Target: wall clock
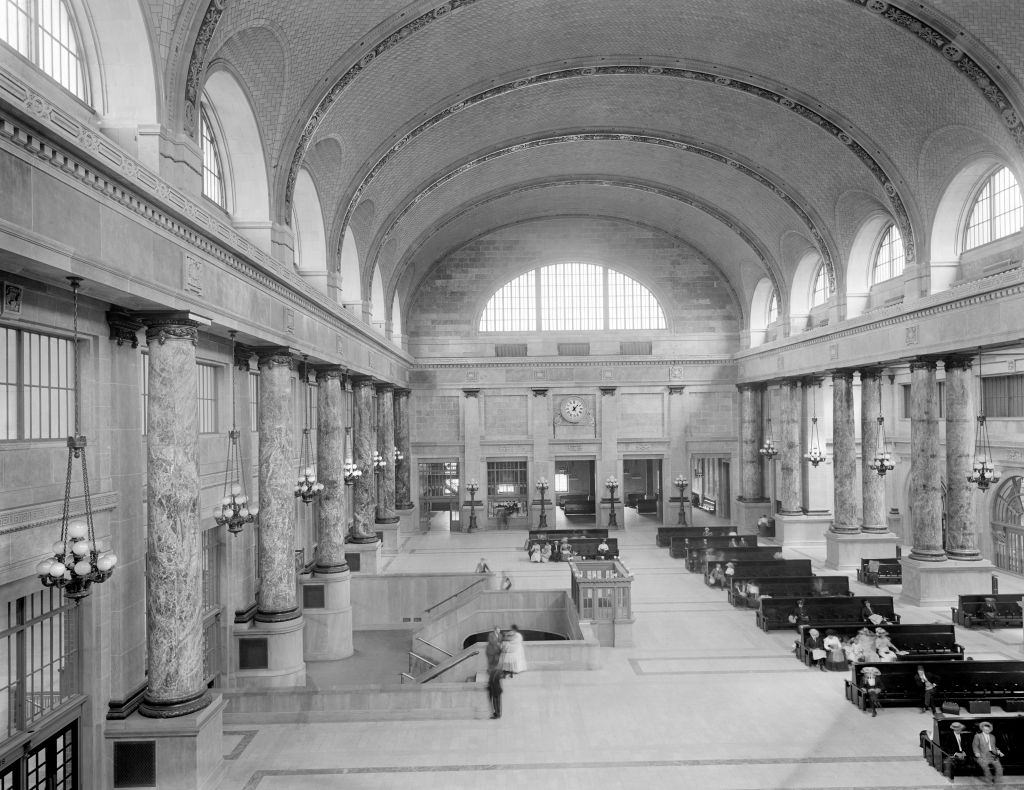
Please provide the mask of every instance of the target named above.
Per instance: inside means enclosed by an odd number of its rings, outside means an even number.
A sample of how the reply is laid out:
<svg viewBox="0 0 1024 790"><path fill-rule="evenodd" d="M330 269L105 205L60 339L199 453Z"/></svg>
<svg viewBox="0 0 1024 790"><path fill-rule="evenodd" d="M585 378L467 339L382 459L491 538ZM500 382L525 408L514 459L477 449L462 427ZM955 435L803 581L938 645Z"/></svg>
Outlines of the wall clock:
<svg viewBox="0 0 1024 790"><path fill-rule="evenodd" d="M567 397L562 400L560 406L560 413L564 420L570 423L580 423L587 415L588 410L584 401L578 397Z"/></svg>

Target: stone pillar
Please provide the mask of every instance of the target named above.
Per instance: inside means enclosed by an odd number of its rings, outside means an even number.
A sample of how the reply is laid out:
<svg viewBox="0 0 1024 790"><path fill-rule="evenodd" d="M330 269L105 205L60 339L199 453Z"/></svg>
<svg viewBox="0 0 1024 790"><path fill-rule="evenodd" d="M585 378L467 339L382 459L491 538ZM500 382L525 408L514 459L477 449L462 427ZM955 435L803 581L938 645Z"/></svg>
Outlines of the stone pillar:
<svg viewBox="0 0 1024 790"><path fill-rule="evenodd" d="M464 463L462 474L463 484L460 489L460 499L463 503L469 499L468 491L465 491L465 482L475 479L480 485L476 501L483 502L478 511L477 528L482 520L486 526L487 498L486 470L481 463L481 431L481 414L480 390L476 387L463 389L463 411ZM461 531L469 531L469 514L470 508L460 505L461 509L460 519Z"/></svg>
<svg viewBox="0 0 1024 790"><path fill-rule="evenodd" d="M791 515L802 513L801 476L802 457L800 439L802 407L802 386L800 380L790 380L783 383L781 389L781 432L779 444L780 471L779 494L781 505L781 513Z"/></svg>
<svg viewBox="0 0 1024 790"><path fill-rule="evenodd" d="M855 418L853 388L853 372L849 370L834 371L832 376L833 392L833 442L834 500L832 532L839 534L854 534L860 531L857 521L857 464L855 434Z"/></svg>
<svg viewBox="0 0 1024 790"><path fill-rule="evenodd" d="M982 559L978 547L973 503L974 485L967 480L973 469L974 435L975 416L972 395L971 360L963 356L945 359L946 491L946 550L950 559L975 561Z"/></svg>
<svg viewBox="0 0 1024 790"><path fill-rule="evenodd" d="M321 575L348 572L344 546L348 527L347 501L348 491L344 481L345 436L347 427L346 400L342 384L344 369L338 366L322 366L315 369L318 384L317 437L317 478L324 486L319 502L318 515L318 541L315 573Z"/></svg>
<svg viewBox="0 0 1024 790"><path fill-rule="evenodd" d="M395 443L397 448L403 457L403 461L396 466L395 495L395 510L410 510L414 508L414 504L411 498L411 472L413 461L411 454L411 437L409 405L410 390L402 388L394 388L394 423Z"/></svg>
<svg viewBox="0 0 1024 790"><path fill-rule="evenodd" d="M747 385L739 385L740 399L740 483L741 489L739 501L763 503L768 500L764 495L765 484L760 446L763 418L762 404L764 389L763 385Z"/></svg>
<svg viewBox="0 0 1024 790"><path fill-rule="evenodd" d="M869 468L876 453L878 437L880 430L878 419L882 412L881 393L881 383L882 371L877 368L865 368L860 370L861 386L861 467L862 529L863 533L888 533L888 529L885 502L885 479Z"/></svg>
<svg viewBox="0 0 1024 790"><path fill-rule="evenodd" d="M149 351L147 445L148 548L146 578L148 637L147 641L148 681L140 712L147 717L166 718L185 716L208 706L212 700L203 674L204 644L201 615L202 607L199 509L200 496L196 348L198 341L197 323L178 313L145 318Z"/></svg>
<svg viewBox="0 0 1024 790"><path fill-rule="evenodd" d="M376 472L377 484L377 502L374 523L375 532L380 533L383 553L394 554L398 552L398 535L400 519L395 508L395 494L397 461L395 457L394 394L393 384L381 383L376 386L376 445L380 454L385 458L386 463L380 471Z"/></svg>
<svg viewBox="0 0 1024 790"><path fill-rule="evenodd" d="M546 499L553 501L554 466L551 454L552 420L552 410L548 387L533 387L532 392L533 397L530 402L531 434L533 445L533 466L532 473L528 480L526 501L531 503L539 497L539 492L535 487L536 482L542 477L546 478L551 486L545 494ZM539 519L540 505L529 504L528 508L529 518L529 529L535 529ZM552 505L545 505L545 513L553 529L556 516Z"/></svg>
<svg viewBox="0 0 1024 790"><path fill-rule="evenodd" d="M621 483L615 494L618 501L614 504L616 517L614 529L623 529L625 516L622 503L623 488L623 473L618 451L619 427L619 405L615 386L600 386L601 458L596 468L595 497L598 503L596 510L598 515L596 526L602 528L609 526L612 504L602 501L608 498L608 490L603 483L610 476L614 476ZM664 518L666 489L670 490L663 480L662 501L658 504ZM548 493L549 498L554 499L553 486ZM553 505L550 519L554 519Z"/></svg>
<svg viewBox="0 0 1024 790"><path fill-rule="evenodd" d="M910 473L913 546L910 559L931 562L944 561L946 557L942 544L942 531L941 467L939 461L938 409L935 360L918 358L910 364L911 376L911 468Z"/></svg>
<svg viewBox="0 0 1024 790"><path fill-rule="evenodd" d="M684 513L689 525L692 521L692 511L687 507L691 489L688 486L683 495L685 501L679 502L679 491L672 482L680 475L692 483L686 450L685 386L677 384L668 386L668 426L669 448L668 465L664 471L662 495L665 503L663 507L662 523L668 525L676 525L680 523L680 507L684 507ZM623 494L620 488L619 497ZM742 520L735 523L742 524Z"/></svg>
<svg viewBox="0 0 1024 790"><path fill-rule="evenodd" d="M378 539L373 527L374 508L373 489L376 483L371 461L374 449L376 431L373 421L373 379L365 376L357 376L352 379L354 410L353 453L354 462L363 473L352 486L353 492L353 523L349 538L349 543L364 544L376 543Z"/></svg>

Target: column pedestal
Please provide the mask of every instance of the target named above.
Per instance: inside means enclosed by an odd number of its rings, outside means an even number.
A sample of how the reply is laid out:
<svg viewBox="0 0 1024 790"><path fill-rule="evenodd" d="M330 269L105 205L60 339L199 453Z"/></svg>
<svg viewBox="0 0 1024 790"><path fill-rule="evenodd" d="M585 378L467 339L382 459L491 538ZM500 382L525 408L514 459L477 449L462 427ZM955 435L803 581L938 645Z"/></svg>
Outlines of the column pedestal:
<svg viewBox="0 0 1024 790"><path fill-rule="evenodd" d="M398 553L398 548L399 542L398 537L401 527L401 521L400 516L396 516L394 521L390 521L385 523L377 522L374 525L374 529L381 536L382 553L386 555L394 555Z"/></svg>
<svg viewBox="0 0 1024 790"><path fill-rule="evenodd" d="M363 575L376 575L380 573L382 566L382 544L380 540L373 543L345 543L346 560L353 574Z"/></svg>
<svg viewBox="0 0 1024 790"><path fill-rule="evenodd" d="M124 720L108 720L105 724L104 736L109 745L106 758L110 765L113 760L113 743L127 741L153 741L156 745L156 787L160 790L204 790L218 786L227 765L224 760L223 735L223 711L227 702L218 694L214 694L212 704L192 714L171 718L147 718L135 713Z"/></svg>
<svg viewBox="0 0 1024 790"><path fill-rule="evenodd" d="M616 519L616 526L609 526L610 510L611 505L598 503L597 508L597 519L596 528L604 528L608 529L610 533L624 529L624 512L623 505L619 502L615 503ZM549 520L553 523L554 517Z"/></svg>
<svg viewBox="0 0 1024 790"><path fill-rule="evenodd" d="M406 535L419 531L418 518L418 514L414 505L407 508L400 508L395 510L399 518L396 539L398 543L396 547L396 553L401 543L400 539L402 535ZM480 516L480 508L478 508L478 520Z"/></svg>
<svg viewBox="0 0 1024 790"><path fill-rule="evenodd" d="M303 589L303 616L305 623L303 634L303 648L305 661L325 661L349 658L354 652L352 632L353 615L350 594L351 572L327 574L307 574L300 576L299 582ZM322 606L310 606L310 602L320 603L318 587L322 587Z"/></svg>
<svg viewBox="0 0 1024 790"><path fill-rule="evenodd" d="M901 562L903 571L903 584L900 602L921 607L943 607L956 604L959 594L985 593L991 590L991 575L997 569L989 560L969 561L946 560L941 562L927 562L904 557Z"/></svg>
<svg viewBox="0 0 1024 790"><path fill-rule="evenodd" d="M896 556L896 547L899 541L896 535L890 532L880 533L837 533L829 531L825 534L826 550L825 566L830 569L845 572L857 571L860 567L860 560L864 558L871 559L891 558Z"/></svg>
<svg viewBox="0 0 1024 790"><path fill-rule="evenodd" d="M779 513L775 515L776 533L776 540L784 547L796 548L821 546L825 544L825 534L832 521L831 514L813 515Z"/></svg>
<svg viewBox="0 0 1024 790"><path fill-rule="evenodd" d="M737 533L741 535L748 534L757 534L758 530L757 523L760 517L764 515L771 519L771 504L767 498L760 500L751 500L739 499L732 503L733 518L732 523L736 525Z"/></svg>
<svg viewBox="0 0 1024 790"><path fill-rule="evenodd" d="M304 616L280 622L266 622L254 621L251 626L235 631L232 636L237 640L247 639L266 640L267 666L259 669L238 669L234 676L235 684L242 687L255 687L278 688L304 686L306 681L306 671L303 653ZM236 645L235 655L239 654L240 646Z"/></svg>

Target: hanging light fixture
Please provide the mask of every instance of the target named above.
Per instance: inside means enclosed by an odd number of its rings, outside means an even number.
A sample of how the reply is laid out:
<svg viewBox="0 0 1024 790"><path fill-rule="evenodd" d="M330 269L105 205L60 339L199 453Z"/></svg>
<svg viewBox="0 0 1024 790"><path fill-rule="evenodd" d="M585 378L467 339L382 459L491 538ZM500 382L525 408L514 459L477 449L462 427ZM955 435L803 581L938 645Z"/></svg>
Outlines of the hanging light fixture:
<svg viewBox="0 0 1024 790"><path fill-rule="evenodd" d="M317 481L316 477L311 438L311 429L309 423L309 408L310 388L306 363L307 357L303 355L302 380L305 396L305 401L303 406L304 416L304 424L301 444L298 477L294 492L295 496L301 499L305 504L309 504L318 499L324 489L324 485Z"/></svg>
<svg viewBox="0 0 1024 790"><path fill-rule="evenodd" d="M766 423L766 429L764 442L759 451L761 455L770 460L774 459L778 455L778 450L775 444L772 433L772 420L768 416Z"/></svg>
<svg viewBox="0 0 1024 790"><path fill-rule="evenodd" d="M976 429L974 459L972 473L966 477L968 482L977 485L979 490L984 491L993 483L998 483L1001 477L999 472L994 466L994 459L989 438L984 407L984 391L981 364L982 365L981 353L979 351L979 410Z"/></svg>
<svg viewBox="0 0 1024 790"><path fill-rule="evenodd" d="M354 461L348 450L348 442L351 431L351 427L346 427L345 431L344 446L344 452L343 479L345 484L351 486L362 476L362 471Z"/></svg>
<svg viewBox="0 0 1024 790"><path fill-rule="evenodd" d="M889 449L886 439L884 420L882 412L881 376L878 376L878 390L879 416L877 417L878 429L874 456L869 464L869 468L883 478L886 473L893 470L896 462L895 456Z"/></svg>
<svg viewBox="0 0 1024 790"><path fill-rule="evenodd" d="M232 342L229 372L229 390L231 394L232 412L232 424L228 434L228 446L221 502L214 507L214 517L218 526L227 526L230 533L237 534L242 531L245 524L253 522L258 514L258 508L255 503L249 503L242 467L241 453L238 442L240 434L236 426L235 404L233 378L235 363L235 339L236 333L233 329L229 333Z"/></svg>
<svg viewBox="0 0 1024 790"><path fill-rule="evenodd" d="M101 583L111 577L118 558L110 551L100 551L95 540L86 458L87 437L80 433L80 364L78 348L78 292L82 278L68 276L74 296L73 341L74 369L74 435L67 437L68 457L61 523L60 539L52 545L52 556L38 563L36 571L43 586L60 588L66 597L75 600L87 597L92 582ZM81 460L84 503L84 519L70 520L73 463L76 458Z"/></svg>
<svg viewBox="0 0 1024 790"><path fill-rule="evenodd" d="M818 420L816 414L816 395L812 392L812 418L811 425L810 446L808 452L804 454L804 459L808 461L814 468L826 460L826 456L821 448L818 430Z"/></svg>
<svg viewBox="0 0 1024 790"><path fill-rule="evenodd" d="M376 450L375 450L371 460L371 465L376 473L382 473L387 466L388 461L385 455Z"/></svg>

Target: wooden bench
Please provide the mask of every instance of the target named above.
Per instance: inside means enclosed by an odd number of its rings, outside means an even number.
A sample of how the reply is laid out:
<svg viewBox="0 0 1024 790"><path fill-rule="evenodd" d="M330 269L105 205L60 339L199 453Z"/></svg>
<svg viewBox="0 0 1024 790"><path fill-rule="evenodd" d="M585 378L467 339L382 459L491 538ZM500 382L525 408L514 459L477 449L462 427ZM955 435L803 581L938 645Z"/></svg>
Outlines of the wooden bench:
<svg viewBox="0 0 1024 790"><path fill-rule="evenodd" d="M958 598L958 605L951 608L952 618L955 623L970 627L977 625L985 626L989 621L982 615L981 610L986 598L994 598L997 614L991 625L998 627L1022 627L1022 610L1020 604L1023 597L1019 594L961 594Z"/></svg>
<svg viewBox="0 0 1024 790"><path fill-rule="evenodd" d="M574 559L599 559L597 548L603 541L608 544L609 550L606 557L619 557L619 551L616 538L606 538L574 537L569 539L569 543L572 549Z"/></svg>
<svg viewBox="0 0 1024 790"><path fill-rule="evenodd" d="M742 599L746 597L746 582L779 577L813 576L813 572L810 559L769 559L767 560L741 560L734 563L734 574L725 581L725 587L731 602L733 598ZM742 605L741 601L733 605Z"/></svg>
<svg viewBox="0 0 1024 790"><path fill-rule="evenodd" d="M862 558L857 573L857 581L877 587L880 583L891 584L902 584L902 566L899 558Z"/></svg>
<svg viewBox="0 0 1024 790"><path fill-rule="evenodd" d="M685 558L688 550L692 548L705 548L756 547L758 543L758 535L725 535L721 536L683 537L675 536L670 539L670 556L674 558Z"/></svg>
<svg viewBox="0 0 1024 790"><path fill-rule="evenodd" d="M805 575L806 576L763 577L753 580L758 586L758 595L756 599L740 593L738 586L730 588L728 598L730 605L756 608L761 598L765 596L776 597L810 597L850 595L849 586L849 577L844 575L823 576Z"/></svg>
<svg viewBox="0 0 1024 790"><path fill-rule="evenodd" d="M978 726L982 720L992 723L997 745L1005 754L1000 760L1005 774L1024 774L1024 750L1015 747L1024 742L1024 719L1018 714L993 713L970 715L933 717L931 733L923 729L920 734L920 743L924 759L952 782L958 776L981 776L981 769L974 759L971 745L973 736L980 731ZM957 745L951 729L953 722L960 722L964 727L961 733L961 743L968 758L957 767L951 756Z"/></svg>
<svg viewBox="0 0 1024 790"><path fill-rule="evenodd" d="M788 617L797 607L797 600L804 600L804 608L808 615L808 622L818 623L830 628L832 623L845 624L859 621L863 601L870 601L873 611L893 623L899 623L899 616L894 612L892 596L875 596L809 597L795 596L791 597L761 598L756 620L758 627L766 631L776 629L796 628L798 624L790 623Z"/></svg>
<svg viewBox="0 0 1024 790"><path fill-rule="evenodd" d="M688 570L702 573L707 581L709 568L720 562L724 568L727 562L737 562L743 560L768 560L781 558L781 548L777 546L742 546L740 547L708 548L692 548L687 551L686 560Z"/></svg>
<svg viewBox="0 0 1024 790"><path fill-rule="evenodd" d="M983 701L1002 706L1008 704L1024 707L1024 660L973 661L946 660L942 661L897 662L869 662L856 664L851 667L851 676L846 682L848 698L861 709L865 709L866 695L862 686L862 669L869 666L879 668L882 689L880 700L882 706L921 706L922 693L914 680L918 664L923 665L927 673L935 677L937 688L932 698L937 706L944 702L954 702L965 707L972 701Z"/></svg>
<svg viewBox="0 0 1024 790"><path fill-rule="evenodd" d="M900 650L907 651L907 655L899 656L897 660L909 662L964 660L964 647L955 641L955 626L951 624L893 624L884 626L894 646ZM810 651L806 646L807 635L811 628L817 629L823 638L830 628L844 642L856 635L861 628L868 627L862 622L852 622L844 624L825 624L813 622L798 626L798 645L796 651L797 658L809 666L812 662Z"/></svg>
<svg viewBox="0 0 1024 790"><path fill-rule="evenodd" d="M609 533L607 528L580 528L576 529L564 529L530 530L523 549L528 552L532 544L548 542L559 543L563 537L568 538L578 537L607 538Z"/></svg>
<svg viewBox="0 0 1024 790"><path fill-rule="evenodd" d="M675 527L658 527L656 535L656 545L660 547L669 547L671 537L694 537L728 535L737 534L737 526L689 527Z"/></svg>

